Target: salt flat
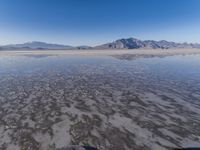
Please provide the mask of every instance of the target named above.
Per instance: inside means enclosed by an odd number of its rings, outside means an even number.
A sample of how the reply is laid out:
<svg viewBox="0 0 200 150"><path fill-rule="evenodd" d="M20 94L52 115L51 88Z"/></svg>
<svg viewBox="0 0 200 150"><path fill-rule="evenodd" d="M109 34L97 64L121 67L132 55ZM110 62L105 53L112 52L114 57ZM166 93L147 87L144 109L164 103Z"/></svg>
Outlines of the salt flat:
<svg viewBox="0 0 200 150"><path fill-rule="evenodd" d="M88 55L120 55L124 54L141 55L177 55L184 54L196 54L200 53L200 49L133 49L131 50L123 49L121 50L30 50L12 51L0 51L0 56L5 55L13 56L26 55L83 55L81 56Z"/></svg>
<svg viewBox="0 0 200 150"><path fill-rule="evenodd" d="M200 57L197 50L190 51L189 55L174 55L177 54L186 54L181 50L167 51L155 50L151 51L143 50L97 51L39 51L29 52L25 51L15 52L1 52L0 61L0 149L5 150L56 150L71 145L89 145L102 150L167 150L173 148L200 146Z"/></svg>

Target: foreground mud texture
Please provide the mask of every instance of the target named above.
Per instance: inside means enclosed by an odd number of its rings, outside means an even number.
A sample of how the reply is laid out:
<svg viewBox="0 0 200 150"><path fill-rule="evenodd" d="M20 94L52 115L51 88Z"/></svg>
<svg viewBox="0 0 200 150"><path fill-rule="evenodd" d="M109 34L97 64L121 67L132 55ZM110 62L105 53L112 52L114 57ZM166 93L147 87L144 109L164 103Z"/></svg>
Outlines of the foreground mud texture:
<svg viewBox="0 0 200 150"><path fill-rule="evenodd" d="M167 72L167 67L154 68L145 64L130 62L108 58L101 60L100 58L96 61L73 63L60 62L56 65L49 64L49 66L33 64L29 67L25 62L22 70L14 68L9 69L1 73L0 78L0 150L52 150L61 149L69 145L89 145L97 148L100 150L165 150L173 148L178 148L190 146L200 146L200 78L198 74L192 78L176 75ZM47 58L27 58L39 61ZM103 61L100 63L96 62Z"/></svg>

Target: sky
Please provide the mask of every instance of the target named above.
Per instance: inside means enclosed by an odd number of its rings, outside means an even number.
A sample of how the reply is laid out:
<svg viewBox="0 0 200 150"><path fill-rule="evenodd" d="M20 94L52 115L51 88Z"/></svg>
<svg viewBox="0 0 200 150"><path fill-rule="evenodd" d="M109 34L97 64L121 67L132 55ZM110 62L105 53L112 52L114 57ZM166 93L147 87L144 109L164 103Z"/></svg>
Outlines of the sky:
<svg viewBox="0 0 200 150"><path fill-rule="evenodd" d="M21 43L33 41L39 41L77 46L80 45L88 45L92 46L114 41L121 38L127 38L132 37L144 40L165 40L179 42L187 42L200 43L200 0L0 0L0 45Z"/></svg>

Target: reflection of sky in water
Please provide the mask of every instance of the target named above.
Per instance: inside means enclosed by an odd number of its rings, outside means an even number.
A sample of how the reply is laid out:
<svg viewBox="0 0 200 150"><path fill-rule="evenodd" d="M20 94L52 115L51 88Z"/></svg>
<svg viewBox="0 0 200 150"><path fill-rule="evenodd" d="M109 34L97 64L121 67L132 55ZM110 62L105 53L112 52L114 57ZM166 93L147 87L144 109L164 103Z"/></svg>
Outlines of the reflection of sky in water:
<svg viewBox="0 0 200 150"><path fill-rule="evenodd" d="M56 71L62 73L67 73L68 71L73 72L79 73L92 72L97 72L97 69L99 74L107 74L109 73L114 75L116 74L129 75L135 78L142 76L146 76L146 79L164 80L168 80L169 79L187 81L191 80L195 80L195 82L200 82L200 55L188 55L186 56L170 56L162 58L157 57L151 58L140 58L132 61L126 60L120 60L112 57L106 56L53 56L41 57L19 56L10 56L0 57L0 77L7 74L22 75L31 74L44 73L48 71Z"/></svg>
<svg viewBox="0 0 200 150"><path fill-rule="evenodd" d="M115 145L119 140L121 145L130 145L130 143L137 146L135 141L141 141L142 146L145 145L149 146L158 144L164 148L168 149L171 144L181 146L191 139L192 146L198 142L194 137L199 137L200 91L200 55L188 55L186 56L177 56L145 58L141 58L133 60L127 60L106 56L36 56L0 57L0 122L3 123L1 141L6 141L7 137L11 138L11 142L20 142L25 139L25 144L33 146L30 142L37 140L34 135L38 134L41 140L45 135L44 143L48 143L45 139L51 139L51 142L61 142L53 140L62 137L72 138L76 142L100 139L100 143L105 143L113 140ZM160 145L159 141L166 141L165 146ZM79 139L76 135L81 135ZM87 133L96 133L94 135ZM65 131L69 130L69 134ZM38 143L34 142L34 146ZM110 136L113 133L114 137ZM9 137L7 135L9 130ZM31 120L29 125L29 119ZM60 134L61 132L66 134Z"/></svg>

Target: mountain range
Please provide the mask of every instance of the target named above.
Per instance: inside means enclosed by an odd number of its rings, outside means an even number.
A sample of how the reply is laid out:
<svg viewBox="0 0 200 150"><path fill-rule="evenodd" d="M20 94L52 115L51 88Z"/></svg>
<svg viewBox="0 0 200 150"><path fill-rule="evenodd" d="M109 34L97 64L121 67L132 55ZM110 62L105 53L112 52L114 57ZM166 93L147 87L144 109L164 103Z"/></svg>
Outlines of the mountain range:
<svg viewBox="0 0 200 150"><path fill-rule="evenodd" d="M51 44L43 42L33 41L34 42L29 42L22 44L12 44L8 45L0 46L0 50L24 50L22 49L26 50L30 50L34 49L37 50L48 49L46 50L50 49L49 50L53 49L51 50L56 49L73 49L74 47L66 45L55 44Z"/></svg>
<svg viewBox="0 0 200 150"><path fill-rule="evenodd" d="M181 43L171 42L163 40L159 41L149 40L141 40L134 38L128 38L126 39L120 39L113 42L108 43L101 45L92 47L90 46L78 46L76 47L67 45L55 44L51 44L43 42L36 42L38 41L29 42L22 44L13 44L0 46L0 50L60 50L66 50L73 49L71 50L82 49L164 49L183 48L200 48L200 44L196 43Z"/></svg>
<svg viewBox="0 0 200 150"><path fill-rule="evenodd" d="M149 40L141 40L134 38L129 38L127 39L120 39L110 43L105 44L95 47L97 49L141 49L139 48L148 49L165 49L182 48L200 48L200 44L194 43L181 43L171 42L163 40L159 41Z"/></svg>

